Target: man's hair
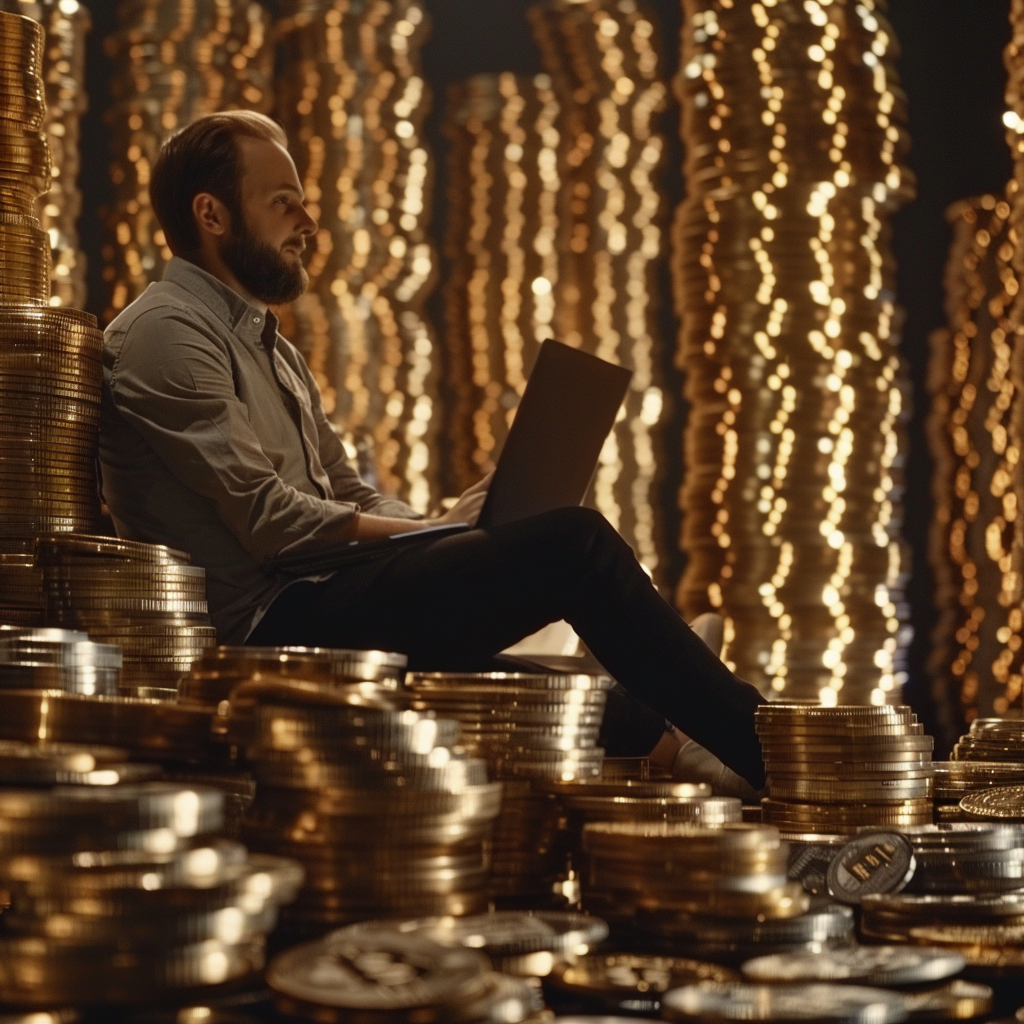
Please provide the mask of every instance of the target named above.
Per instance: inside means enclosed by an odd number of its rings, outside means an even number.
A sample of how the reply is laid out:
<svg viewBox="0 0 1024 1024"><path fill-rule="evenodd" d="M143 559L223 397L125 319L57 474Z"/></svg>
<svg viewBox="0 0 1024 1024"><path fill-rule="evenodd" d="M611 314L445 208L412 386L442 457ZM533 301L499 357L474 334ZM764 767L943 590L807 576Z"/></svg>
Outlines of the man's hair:
<svg viewBox="0 0 1024 1024"><path fill-rule="evenodd" d="M281 127L267 116L253 111L230 111L203 116L175 133L162 146L152 171L149 191L152 206L173 254L185 257L194 255L200 250L200 234L192 209L193 198L204 191L226 204L234 222L241 217L241 182L242 172L238 141L241 137L287 144L287 139Z"/></svg>

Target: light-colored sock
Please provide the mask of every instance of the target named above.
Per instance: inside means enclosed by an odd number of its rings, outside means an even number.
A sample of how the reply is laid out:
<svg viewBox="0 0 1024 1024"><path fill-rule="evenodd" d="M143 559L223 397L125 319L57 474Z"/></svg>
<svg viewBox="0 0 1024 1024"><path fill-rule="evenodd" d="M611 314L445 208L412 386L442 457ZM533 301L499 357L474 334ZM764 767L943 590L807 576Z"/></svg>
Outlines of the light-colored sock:
<svg viewBox="0 0 1024 1024"><path fill-rule="evenodd" d="M694 632L716 656L720 657L724 638L724 620L722 616L716 613L703 613L693 620L689 625Z"/></svg>
<svg viewBox="0 0 1024 1024"><path fill-rule="evenodd" d="M732 770L708 750L687 735L675 730L681 744L672 768L672 776L675 781L690 782L705 782L711 785L714 795L739 797L746 804L758 803L762 795L744 779Z"/></svg>

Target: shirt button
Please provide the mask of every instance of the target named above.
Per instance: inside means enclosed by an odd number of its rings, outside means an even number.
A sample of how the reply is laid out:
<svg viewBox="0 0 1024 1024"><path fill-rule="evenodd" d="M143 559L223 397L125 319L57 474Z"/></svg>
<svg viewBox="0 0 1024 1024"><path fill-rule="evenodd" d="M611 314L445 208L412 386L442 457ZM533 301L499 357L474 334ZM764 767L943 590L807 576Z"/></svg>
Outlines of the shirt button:
<svg viewBox="0 0 1024 1024"><path fill-rule="evenodd" d="M256 316L252 319L254 323L259 324L260 322L260 317Z"/></svg>

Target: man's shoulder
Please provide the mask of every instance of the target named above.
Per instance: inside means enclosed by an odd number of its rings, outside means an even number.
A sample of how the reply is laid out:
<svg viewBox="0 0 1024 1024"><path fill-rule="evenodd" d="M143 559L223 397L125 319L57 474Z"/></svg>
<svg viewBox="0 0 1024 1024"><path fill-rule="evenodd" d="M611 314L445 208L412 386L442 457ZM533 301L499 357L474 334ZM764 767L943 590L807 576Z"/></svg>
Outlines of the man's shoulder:
<svg viewBox="0 0 1024 1024"><path fill-rule="evenodd" d="M164 320L173 320L179 323L191 323L204 332L210 328L216 328L217 320L213 314L181 285L172 281L164 280L149 285L143 293L116 316L105 329L105 335L108 345L113 338L126 336L138 322L144 319L147 328L157 325Z"/></svg>

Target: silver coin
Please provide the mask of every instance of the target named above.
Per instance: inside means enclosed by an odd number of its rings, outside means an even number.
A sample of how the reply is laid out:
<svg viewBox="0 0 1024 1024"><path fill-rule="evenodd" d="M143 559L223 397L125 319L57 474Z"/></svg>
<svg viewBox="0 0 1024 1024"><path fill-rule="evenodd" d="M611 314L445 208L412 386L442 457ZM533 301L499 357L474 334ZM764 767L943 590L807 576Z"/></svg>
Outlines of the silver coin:
<svg viewBox="0 0 1024 1024"><path fill-rule="evenodd" d="M817 954L778 954L756 958L742 965L742 973L752 981L768 983L791 982L853 982L882 987L923 984L944 980L964 969L965 961L959 954L940 949L903 946L859 946L827 951Z"/></svg>
<svg viewBox="0 0 1024 1024"><path fill-rule="evenodd" d="M909 841L901 835L893 832L874 832L857 836L838 852L829 867L827 879L829 893L836 899L844 903L857 905L868 895L897 893L903 889L913 876L916 866L913 849Z"/></svg>
<svg viewBox="0 0 1024 1024"><path fill-rule="evenodd" d="M816 1024L896 1024L908 1018L905 1003L898 993L857 986L823 984L771 986L743 984L704 984L673 990L663 997L663 1013L669 1020L698 1020L704 1022L747 1021L782 1022L812 1021Z"/></svg>

